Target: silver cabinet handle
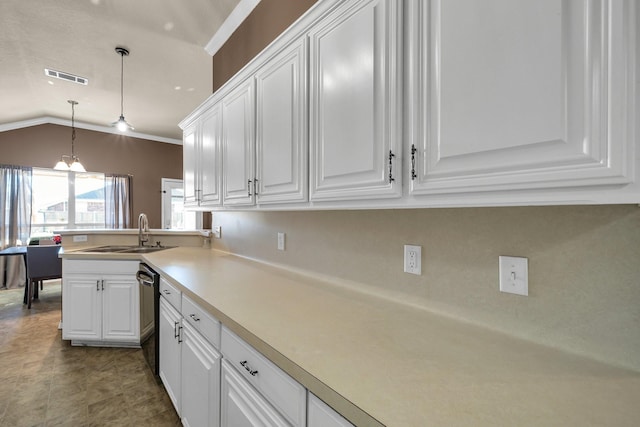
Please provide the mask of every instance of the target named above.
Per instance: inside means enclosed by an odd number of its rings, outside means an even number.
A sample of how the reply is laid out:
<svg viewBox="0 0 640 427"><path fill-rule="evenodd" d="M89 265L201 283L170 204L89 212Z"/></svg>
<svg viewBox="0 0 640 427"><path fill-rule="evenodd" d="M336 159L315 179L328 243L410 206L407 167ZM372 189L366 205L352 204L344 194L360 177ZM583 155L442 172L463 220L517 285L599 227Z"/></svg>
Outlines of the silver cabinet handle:
<svg viewBox="0 0 640 427"><path fill-rule="evenodd" d="M197 322L198 321L200 321L200 318L196 317L196 314L190 314L189 317L193 319L193 320Z"/></svg>
<svg viewBox="0 0 640 427"><path fill-rule="evenodd" d="M174 321L174 338L178 338L179 334L178 329L179 321Z"/></svg>
<svg viewBox="0 0 640 427"><path fill-rule="evenodd" d="M249 179L248 182L248 196L252 196L251 190L251 186L252 180Z"/></svg>
<svg viewBox="0 0 640 427"><path fill-rule="evenodd" d="M101 280L101 287L102 289L100 290L104 291L104 280Z"/></svg>
<svg viewBox="0 0 640 427"><path fill-rule="evenodd" d="M389 157L388 155L389 163L389 176L388 176L390 185L393 181L394 183L395 179L393 176L393 159L395 156L395 154L391 151L393 150L389 150Z"/></svg>
<svg viewBox="0 0 640 427"><path fill-rule="evenodd" d="M165 289L164 291L163 289L163 293L166 295L170 295L171 294L170 291Z"/></svg>
<svg viewBox="0 0 640 427"><path fill-rule="evenodd" d="M249 372L250 375L255 376L259 373L258 372L257 370L252 370L248 364L247 360L240 362L240 365L244 367L247 372Z"/></svg>
<svg viewBox="0 0 640 427"><path fill-rule="evenodd" d="M96 291L100 291L99 287L100 281L101 280L97 280L96 283Z"/></svg>
<svg viewBox="0 0 640 427"><path fill-rule="evenodd" d="M417 149L416 148L414 144L412 144L411 149L411 180L415 180L415 178L417 178L415 167L416 163L416 157L415 159Z"/></svg>

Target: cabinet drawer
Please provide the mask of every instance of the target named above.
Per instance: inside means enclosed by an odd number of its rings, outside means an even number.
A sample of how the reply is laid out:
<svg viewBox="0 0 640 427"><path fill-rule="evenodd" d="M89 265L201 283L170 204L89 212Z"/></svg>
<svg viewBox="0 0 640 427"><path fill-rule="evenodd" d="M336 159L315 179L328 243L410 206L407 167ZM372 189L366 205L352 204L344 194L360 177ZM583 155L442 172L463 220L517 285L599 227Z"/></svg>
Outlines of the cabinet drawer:
<svg viewBox="0 0 640 427"><path fill-rule="evenodd" d="M182 309L181 311L184 319L204 336L215 348L220 349L220 322L208 313L185 295L182 295Z"/></svg>
<svg viewBox="0 0 640 427"><path fill-rule="evenodd" d="M306 389L296 381L248 344L223 326L221 337L221 350L224 356L250 384L263 394L286 419L295 426L304 426L306 422Z"/></svg>
<svg viewBox="0 0 640 427"><path fill-rule="evenodd" d="M181 313L181 292L177 288L161 277L160 280L160 294L177 310Z"/></svg>
<svg viewBox="0 0 640 427"><path fill-rule="evenodd" d="M129 274L135 276L139 266L139 261L117 260L97 260L63 259L63 275L79 273L82 274Z"/></svg>

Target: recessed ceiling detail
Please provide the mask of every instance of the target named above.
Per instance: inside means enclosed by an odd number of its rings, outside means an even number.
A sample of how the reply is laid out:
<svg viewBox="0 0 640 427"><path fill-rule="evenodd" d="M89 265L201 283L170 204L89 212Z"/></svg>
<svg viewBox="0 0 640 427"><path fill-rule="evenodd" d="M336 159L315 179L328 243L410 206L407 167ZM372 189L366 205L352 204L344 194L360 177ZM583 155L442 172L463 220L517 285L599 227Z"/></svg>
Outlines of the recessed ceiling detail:
<svg viewBox="0 0 640 427"><path fill-rule="evenodd" d="M50 69L45 68L44 71L47 76L56 78L83 85L88 85L88 79L84 77L77 76L69 73Z"/></svg>

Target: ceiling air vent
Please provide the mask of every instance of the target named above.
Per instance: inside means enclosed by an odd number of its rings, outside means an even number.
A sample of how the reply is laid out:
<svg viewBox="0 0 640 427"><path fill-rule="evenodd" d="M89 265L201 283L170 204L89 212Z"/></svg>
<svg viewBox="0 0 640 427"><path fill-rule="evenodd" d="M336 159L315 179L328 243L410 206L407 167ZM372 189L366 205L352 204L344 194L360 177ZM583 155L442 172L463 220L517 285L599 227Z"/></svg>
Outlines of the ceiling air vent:
<svg viewBox="0 0 640 427"><path fill-rule="evenodd" d="M77 76L69 73L45 68L44 71L46 76L52 77L71 82L77 83L83 85L88 85L88 79L83 77Z"/></svg>

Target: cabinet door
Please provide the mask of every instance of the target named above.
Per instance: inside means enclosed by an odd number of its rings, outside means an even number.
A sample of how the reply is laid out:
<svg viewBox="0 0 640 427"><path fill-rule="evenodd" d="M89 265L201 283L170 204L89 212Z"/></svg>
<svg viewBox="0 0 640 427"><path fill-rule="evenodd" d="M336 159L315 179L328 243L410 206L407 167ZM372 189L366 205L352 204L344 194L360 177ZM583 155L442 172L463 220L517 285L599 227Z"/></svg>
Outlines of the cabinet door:
<svg viewBox="0 0 640 427"><path fill-rule="evenodd" d="M401 154L401 55L402 51L401 2L392 0L365 0L354 2L346 2L313 27L310 34L310 200L350 200L400 197L402 191Z"/></svg>
<svg viewBox="0 0 640 427"><path fill-rule="evenodd" d="M307 110L306 45L305 40L300 40L269 60L255 75L256 83L256 170L257 184L256 196L258 204L307 201L308 196L307 165Z"/></svg>
<svg viewBox="0 0 640 427"><path fill-rule="evenodd" d="M139 284L135 279L127 276L103 276L102 301L102 340L109 341L125 342L129 341L139 343L140 335L140 313Z"/></svg>
<svg viewBox="0 0 640 427"><path fill-rule="evenodd" d="M221 165L220 147L221 131L221 122L220 105L215 105L200 118L200 142L201 146L199 151L200 175L201 190L200 195L200 205L204 207L221 205L221 199L220 195L222 174Z"/></svg>
<svg viewBox="0 0 640 427"><path fill-rule="evenodd" d="M261 395L256 392L234 369L224 358L222 364L221 387L221 425L239 427L290 426Z"/></svg>
<svg viewBox="0 0 640 427"><path fill-rule="evenodd" d="M196 123L184 130L183 135L183 174L184 196L184 203L185 207L197 207L199 204L199 185L198 178L199 170L197 148L197 141L198 137L197 132L198 127Z"/></svg>
<svg viewBox="0 0 640 427"><path fill-rule="evenodd" d="M228 205L252 205L254 201L255 146L254 135L254 88L253 79L248 79L224 97L222 101L223 161L223 188L224 193L223 204Z"/></svg>
<svg viewBox="0 0 640 427"><path fill-rule="evenodd" d="M160 377L169 396L178 414L181 414L181 351L180 338L181 328L180 315L164 298L160 298L160 313L159 320L160 324L159 339L159 349L160 353L159 360L160 367L159 372Z"/></svg>
<svg viewBox="0 0 640 427"><path fill-rule="evenodd" d="M210 344L205 341L196 330L185 322L183 326L181 363L182 367L182 405L181 410L182 422L184 426L203 426L216 427L220 425L220 363L221 357Z"/></svg>
<svg viewBox="0 0 640 427"><path fill-rule="evenodd" d="M307 427L353 427L353 425L321 400L311 393L309 393L308 402L308 420Z"/></svg>
<svg viewBox="0 0 640 427"><path fill-rule="evenodd" d="M101 277L92 275L75 275L67 274L63 279L63 291L64 297L62 301L64 317L63 318L63 339L68 340L97 340L101 339L101 318L102 314L100 302L101 302L100 295Z"/></svg>
<svg viewBox="0 0 640 427"><path fill-rule="evenodd" d="M627 59L632 41L627 32L624 1L588 2L584 1L472 0L423 1L409 0L407 14L410 73L407 95L411 108L407 116L410 142L414 145L415 174L409 191L414 194L436 194L621 184L630 182L634 149L629 132L634 111L630 102L630 73L624 68L632 66ZM584 192L579 197L586 200Z"/></svg>

